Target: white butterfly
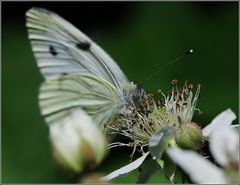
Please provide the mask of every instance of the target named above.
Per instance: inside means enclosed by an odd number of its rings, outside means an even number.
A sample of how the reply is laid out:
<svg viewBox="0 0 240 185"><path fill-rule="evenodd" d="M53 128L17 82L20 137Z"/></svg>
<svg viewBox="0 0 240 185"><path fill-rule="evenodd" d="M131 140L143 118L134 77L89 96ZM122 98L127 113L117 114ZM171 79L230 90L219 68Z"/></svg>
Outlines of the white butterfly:
<svg viewBox="0 0 240 185"><path fill-rule="evenodd" d="M47 10L38 8L33 8L26 12L27 21L26 25L28 29L29 36L34 54L36 58L38 66L45 80L40 89L39 99L41 111L49 125L59 122L71 113L77 108L80 108L87 112L99 126L104 129L104 124L112 121L117 114L124 114L127 110L127 103L132 101L133 96L140 96L144 90L139 91L137 86L129 81L125 75L113 59L102 49L83 33L71 24L56 14Z"/></svg>

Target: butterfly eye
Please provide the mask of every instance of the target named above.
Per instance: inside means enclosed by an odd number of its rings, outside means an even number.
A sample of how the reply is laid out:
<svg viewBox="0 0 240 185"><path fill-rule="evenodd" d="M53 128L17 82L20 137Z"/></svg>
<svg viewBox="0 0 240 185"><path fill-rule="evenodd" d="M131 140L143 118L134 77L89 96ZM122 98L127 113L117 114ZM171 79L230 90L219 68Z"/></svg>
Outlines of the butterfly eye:
<svg viewBox="0 0 240 185"><path fill-rule="evenodd" d="M84 50L89 50L90 48L90 43L88 42L80 42L76 45L79 49Z"/></svg>
<svg viewBox="0 0 240 185"><path fill-rule="evenodd" d="M52 45L50 45L49 48L49 52L54 56L56 56L58 53Z"/></svg>

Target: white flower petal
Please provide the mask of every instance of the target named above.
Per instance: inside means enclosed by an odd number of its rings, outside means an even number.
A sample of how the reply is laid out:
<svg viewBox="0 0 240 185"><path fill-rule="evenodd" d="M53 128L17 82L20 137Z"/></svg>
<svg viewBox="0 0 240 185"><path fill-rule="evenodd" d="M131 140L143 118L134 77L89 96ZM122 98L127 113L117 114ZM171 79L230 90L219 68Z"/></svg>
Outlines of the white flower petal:
<svg viewBox="0 0 240 185"><path fill-rule="evenodd" d="M227 183L227 181L222 170L195 152L191 151L185 151L178 149L174 149L170 148L167 152L171 159L179 165L190 177L192 181L198 183L203 184L208 183L208 184L212 183L219 184Z"/></svg>
<svg viewBox="0 0 240 185"><path fill-rule="evenodd" d="M240 129L239 128L240 125L239 124L234 124L236 125L231 125L232 128Z"/></svg>
<svg viewBox="0 0 240 185"><path fill-rule="evenodd" d="M204 137L209 137L209 136L213 130L217 127L221 125L229 125L233 122L232 121L236 119L236 115L235 114L231 109L228 109L222 112L213 119L211 123L204 128L203 128L202 132Z"/></svg>
<svg viewBox="0 0 240 185"><path fill-rule="evenodd" d="M215 129L210 136L210 150L212 154L218 163L224 167L233 162L235 162L237 165L239 162L239 137L238 132L234 130L235 129L229 126L222 126Z"/></svg>
<svg viewBox="0 0 240 185"><path fill-rule="evenodd" d="M101 180L103 180L108 181L117 177L121 175L127 174L128 173L134 170L140 166L143 162L149 153L148 151L147 153L146 153L142 156L136 160L129 164L120 168L120 169L114 171L106 176L102 177Z"/></svg>

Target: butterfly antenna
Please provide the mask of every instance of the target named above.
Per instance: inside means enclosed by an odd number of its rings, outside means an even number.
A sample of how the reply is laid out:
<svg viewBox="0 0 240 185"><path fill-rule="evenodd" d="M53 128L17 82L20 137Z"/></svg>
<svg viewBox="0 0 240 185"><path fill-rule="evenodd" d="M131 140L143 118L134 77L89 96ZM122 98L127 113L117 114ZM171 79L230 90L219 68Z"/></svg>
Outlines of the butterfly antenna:
<svg viewBox="0 0 240 185"><path fill-rule="evenodd" d="M191 49L189 50L182 55L179 56L174 59L161 68L157 70L150 75L145 79L144 84L146 84L150 79L154 77L158 74L163 71L170 65L178 61L184 57L191 54L192 52L193 54L193 49Z"/></svg>

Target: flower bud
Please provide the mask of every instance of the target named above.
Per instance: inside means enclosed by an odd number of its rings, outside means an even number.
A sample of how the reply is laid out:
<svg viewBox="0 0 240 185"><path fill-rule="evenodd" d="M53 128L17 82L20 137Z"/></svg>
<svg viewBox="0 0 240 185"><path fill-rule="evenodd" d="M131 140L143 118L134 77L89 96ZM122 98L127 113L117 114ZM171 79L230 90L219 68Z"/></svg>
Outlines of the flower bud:
<svg viewBox="0 0 240 185"><path fill-rule="evenodd" d="M201 145L203 141L203 137L201 129L196 123L192 122L186 122L188 123L181 124L179 128L177 129L176 136L176 141L179 147L187 149L196 149Z"/></svg>
<svg viewBox="0 0 240 185"><path fill-rule="evenodd" d="M68 116L60 123L55 124L50 126L50 140L52 144L54 157L57 162L58 163L65 168L79 173L85 168L93 167L97 165L102 161L105 156L107 149L107 143L105 138L103 134L100 129L96 126L89 116L81 109L77 109Z"/></svg>

